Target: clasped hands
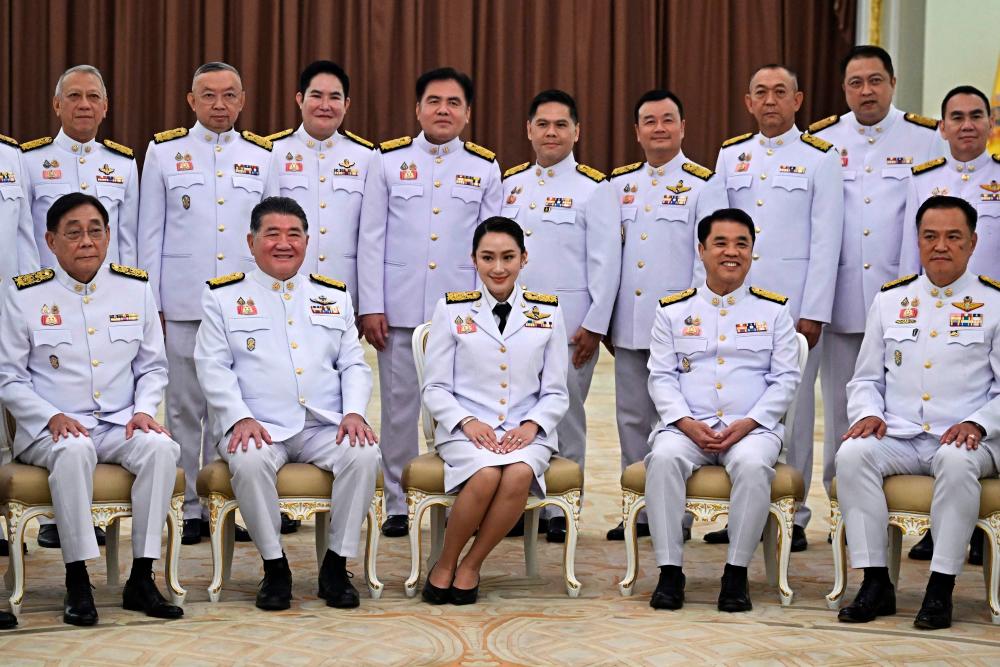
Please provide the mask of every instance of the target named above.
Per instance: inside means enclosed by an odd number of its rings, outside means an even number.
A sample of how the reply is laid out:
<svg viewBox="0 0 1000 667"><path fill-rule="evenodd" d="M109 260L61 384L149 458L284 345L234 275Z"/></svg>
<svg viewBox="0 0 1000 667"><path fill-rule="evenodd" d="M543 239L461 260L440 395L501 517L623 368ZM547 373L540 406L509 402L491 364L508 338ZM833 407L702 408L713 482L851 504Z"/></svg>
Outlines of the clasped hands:
<svg viewBox="0 0 1000 667"><path fill-rule="evenodd" d="M731 424L720 431L715 430L702 421L697 420L691 417L685 417L674 422L675 426L700 448L711 453L724 453L760 425L752 418L747 417L735 420Z"/></svg>

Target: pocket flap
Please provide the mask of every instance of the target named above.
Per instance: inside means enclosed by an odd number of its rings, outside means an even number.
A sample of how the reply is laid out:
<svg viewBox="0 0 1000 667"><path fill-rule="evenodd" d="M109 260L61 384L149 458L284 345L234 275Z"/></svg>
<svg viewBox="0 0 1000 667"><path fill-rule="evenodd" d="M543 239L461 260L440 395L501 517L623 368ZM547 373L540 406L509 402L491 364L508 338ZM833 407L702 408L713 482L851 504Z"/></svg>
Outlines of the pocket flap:
<svg viewBox="0 0 1000 667"><path fill-rule="evenodd" d="M98 184L95 189L97 197L119 202L123 201L125 193L125 188L121 186Z"/></svg>
<svg viewBox="0 0 1000 667"><path fill-rule="evenodd" d="M904 341L905 340L916 340L918 331L915 327L888 327L883 336L884 340Z"/></svg>
<svg viewBox="0 0 1000 667"><path fill-rule="evenodd" d="M658 206L655 219L660 220L676 222L688 222L689 218L689 213L685 207L667 206Z"/></svg>
<svg viewBox="0 0 1000 667"><path fill-rule="evenodd" d="M459 199L466 203L479 203L482 199L482 192L479 188L457 185L453 185L451 191L451 196Z"/></svg>
<svg viewBox="0 0 1000 667"><path fill-rule="evenodd" d="M726 181L726 187L730 190L737 190L749 187L751 185L753 176L747 172L743 174L739 174L728 177Z"/></svg>
<svg viewBox="0 0 1000 667"><path fill-rule="evenodd" d="M774 187L784 189L788 191L801 190L805 191L809 189L809 181L808 177L788 174L779 174L774 177Z"/></svg>
<svg viewBox="0 0 1000 667"><path fill-rule="evenodd" d="M232 179L233 186L250 192L259 193L263 193L263 182L259 179L243 176L234 175Z"/></svg>
<svg viewBox="0 0 1000 667"><path fill-rule="evenodd" d="M516 219L520 206L506 206L501 209L500 215L507 218Z"/></svg>
<svg viewBox="0 0 1000 667"><path fill-rule="evenodd" d="M950 330L948 336L948 344L956 343L963 346L980 343L984 343L984 330L977 328L971 328L965 329L962 328Z"/></svg>
<svg viewBox="0 0 1000 667"><path fill-rule="evenodd" d="M701 337L679 337L674 339L674 347L676 353L686 355L706 351L708 343L707 338Z"/></svg>
<svg viewBox="0 0 1000 667"><path fill-rule="evenodd" d="M56 346L60 344L72 344L72 334L70 330L65 328L46 328L33 331L33 342L35 346Z"/></svg>
<svg viewBox="0 0 1000 667"><path fill-rule="evenodd" d="M70 184L66 183L38 183L34 188L36 196L43 198L56 198L71 192Z"/></svg>
<svg viewBox="0 0 1000 667"><path fill-rule="evenodd" d="M333 190L338 191L344 191L354 193L363 193L364 187L363 181L355 177L334 177L332 184Z"/></svg>
<svg viewBox="0 0 1000 667"><path fill-rule="evenodd" d="M897 180L902 180L907 178L910 176L911 172L910 168L906 167L886 167L881 170L881 176L884 178L891 178Z"/></svg>
<svg viewBox="0 0 1000 667"><path fill-rule="evenodd" d="M327 315L312 313L310 315L310 320L313 325L316 325L331 329L345 331L347 327L346 321L343 317L336 315Z"/></svg>
<svg viewBox="0 0 1000 667"><path fill-rule="evenodd" d="M844 181L854 181L856 178L856 170L851 170L843 169L842 172L842 177Z"/></svg>
<svg viewBox="0 0 1000 667"><path fill-rule="evenodd" d="M229 331L232 332L240 331L240 332L270 329L271 327L269 318L258 316L242 316L229 318Z"/></svg>
<svg viewBox="0 0 1000 667"><path fill-rule="evenodd" d="M635 220L637 213L637 207L621 207L620 212L620 218L621 222L630 222Z"/></svg>
<svg viewBox="0 0 1000 667"><path fill-rule="evenodd" d="M167 177L167 185L168 189L185 188L205 183L204 174L197 172L173 173Z"/></svg>
<svg viewBox="0 0 1000 667"><path fill-rule="evenodd" d="M112 325L109 328L110 341L114 342L118 341L131 342L143 339L143 328L141 324L133 323L128 324Z"/></svg>
<svg viewBox="0 0 1000 667"><path fill-rule="evenodd" d="M737 349L741 350L758 351L769 350L773 348L773 336L770 334L746 334L742 335L737 335L735 343Z"/></svg>
<svg viewBox="0 0 1000 667"><path fill-rule="evenodd" d="M401 198L406 200L423 194L423 186L420 184L398 184L391 187L391 197Z"/></svg>
<svg viewBox="0 0 1000 667"><path fill-rule="evenodd" d="M303 174L282 174L279 178L279 186L281 190L292 190L302 188L308 188L308 182L307 177Z"/></svg>
<svg viewBox="0 0 1000 667"><path fill-rule="evenodd" d="M10 200L24 198L24 194L22 188L17 185L5 185L0 187L0 196L6 200Z"/></svg>
<svg viewBox="0 0 1000 667"><path fill-rule="evenodd" d="M550 207L549 212L543 212L543 219L556 224L572 224L575 222L576 214L575 210L558 207Z"/></svg>

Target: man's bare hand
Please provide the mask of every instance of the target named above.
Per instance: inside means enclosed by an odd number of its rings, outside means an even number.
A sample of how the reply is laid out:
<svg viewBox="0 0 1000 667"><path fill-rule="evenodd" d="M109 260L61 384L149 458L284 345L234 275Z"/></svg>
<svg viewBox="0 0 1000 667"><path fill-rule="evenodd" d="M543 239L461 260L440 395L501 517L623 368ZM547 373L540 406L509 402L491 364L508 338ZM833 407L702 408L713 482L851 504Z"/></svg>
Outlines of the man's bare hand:
<svg viewBox="0 0 1000 667"><path fill-rule="evenodd" d="M575 346L572 362L575 368L579 368L586 364L595 354L602 339L602 335L591 332L581 327L570 340L570 344Z"/></svg>
<svg viewBox="0 0 1000 667"><path fill-rule="evenodd" d="M873 435L878 439L882 439L886 433L887 427L886 423L880 418L875 416L868 416L858 421L842 436L842 440L861 438L866 438Z"/></svg>
<svg viewBox="0 0 1000 667"><path fill-rule="evenodd" d="M378 443L378 438L374 431L360 415L356 413L347 413L341 422L336 439L336 444L340 445L346 436L351 447L355 447L359 443L363 448L366 444L374 446Z"/></svg>
<svg viewBox="0 0 1000 667"><path fill-rule="evenodd" d="M48 428L52 436L53 442L58 442L61 436L67 438L71 435L74 437L85 436L89 436L89 431L79 422L63 413L59 413L50 418L48 424Z"/></svg>
<svg viewBox="0 0 1000 667"><path fill-rule="evenodd" d="M163 426L158 423L153 417L146 413L140 412L136 412L125 427L125 434L126 440L130 439L136 429L141 430L146 433L151 431L164 434L170 437L170 432Z"/></svg>
<svg viewBox="0 0 1000 667"><path fill-rule="evenodd" d="M802 334L806 339L810 350L814 348L819 341L823 324L816 321L803 318L798 320L796 328L797 332Z"/></svg>
<svg viewBox="0 0 1000 667"><path fill-rule="evenodd" d="M246 453L250 441L253 440L257 449L261 449L264 444L271 445L272 441L271 437L267 431L257 420L248 417L240 420L234 425L228 447L228 453L233 454L240 448Z"/></svg>
<svg viewBox="0 0 1000 667"><path fill-rule="evenodd" d="M940 443L945 446L953 444L960 449L963 445L969 450L973 450L978 449L982 436L980 428L972 422L963 422L952 426L940 437Z"/></svg>
<svg viewBox="0 0 1000 667"><path fill-rule="evenodd" d="M381 313L375 313L371 314L363 315L359 318L362 333L365 339L378 351L383 351L386 345L388 333L388 324L385 315Z"/></svg>
<svg viewBox="0 0 1000 667"><path fill-rule="evenodd" d="M759 423L755 420L749 417L740 419L734 421L720 433L720 442L707 445L705 449L710 452L721 453L726 451L740 441L748 434L758 427Z"/></svg>
<svg viewBox="0 0 1000 667"><path fill-rule="evenodd" d="M718 445L722 439L722 435L710 427L704 422L689 417L685 417L673 423L677 428L701 449L707 449L713 445Z"/></svg>

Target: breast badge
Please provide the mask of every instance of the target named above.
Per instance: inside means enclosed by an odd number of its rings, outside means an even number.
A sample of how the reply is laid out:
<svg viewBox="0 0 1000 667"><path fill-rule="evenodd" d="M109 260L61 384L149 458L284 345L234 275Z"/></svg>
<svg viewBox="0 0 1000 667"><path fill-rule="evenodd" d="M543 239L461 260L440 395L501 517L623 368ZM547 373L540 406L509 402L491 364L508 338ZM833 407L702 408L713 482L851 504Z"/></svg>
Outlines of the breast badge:
<svg viewBox="0 0 1000 667"><path fill-rule="evenodd" d="M766 321L756 321L758 322L736 323L736 334L747 334L768 333L768 326Z"/></svg>
<svg viewBox="0 0 1000 667"><path fill-rule="evenodd" d="M849 161L848 150L844 147L840 152L842 168L848 167Z"/></svg>
<svg viewBox="0 0 1000 667"><path fill-rule="evenodd" d="M682 357L680 364L681 368L680 367L680 372L687 373L691 372L692 368L691 362L688 357Z"/></svg>
<svg viewBox="0 0 1000 667"><path fill-rule="evenodd" d="M806 174L806 168L801 166L793 165L779 165L779 173L786 174Z"/></svg>
<svg viewBox="0 0 1000 667"><path fill-rule="evenodd" d="M175 155L175 165L176 171L192 171L194 167L191 155L188 153L183 153L177 152Z"/></svg>
<svg viewBox="0 0 1000 667"><path fill-rule="evenodd" d="M109 321L112 323L135 322L139 322L139 315L136 313L122 313L118 314L109 314Z"/></svg>
<svg viewBox="0 0 1000 667"><path fill-rule="evenodd" d="M965 296L961 302L952 302L952 305L958 308L964 312L970 312L981 308L985 303L974 302L971 296Z"/></svg>
<svg viewBox="0 0 1000 667"><path fill-rule="evenodd" d="M674 185L670 185L666 186L666 189L676 194L681 194L690 191L691 189L690 187L685 185L683 180L681 179Z"/></svg>
<svg viewBox="0 0 1000 667"><path fill-rule="evenodd" d="M41 324L44 326L58 326L62 324L62 320L58 306L54 304L50 307L44 304L41 310Z"/></svg>
<svg viewBox="0 0 1000 667"><path fill-rule="evenodd" d="M684 321L685 325L682 330L682 336L700 336L702 332L700 325L701 321L700 316L693 316L689 315Z"/></svg>
<svg viewBox="0 0 1000 667"><path fill-rule="evenodd" d="M913 157L898 156L900 157L886 157L886 165L912 165L913 161Z"/></svg>
<svg viewBox="0 0 1000 667"><path fill-rule="evenodd" d="M987 184L980 184L981 189L985 190L985 192L981 194L981 201L986 202L1000 202L1000 184L995 179Z"/></svg>
<svg viewBox="0 0 1000 667"><path fill-rule="evenodd" d="M553 208L572 208L573 204L573 199L569 197L546 197L545 206L544 204L543 212L548 212Z"/></svg>
<svg viewBox="0 0 1000 667"><path fill-rule="evenodd" d="M334 169L333 172L334 176L353 176L355 177L359 175L359 171L356 167L356 163L345 157Z"/></svg>
<svg viewBox="0 0 1000 667"><path fill-rule="evenodd" d="M53 369L59 369L60 365L60 361L57 355L50 355L49 358L50 364Z"/></svg>
<svg viewBox="0 0 1000 667"><path fill-rule="evenodd" d="M258 315L258 310L252 298L245 300L241 297L239 297L236 302L238 315Z"/></svg>
<svg viewBox="0 0 1000 667"><path fill-rule="evenodd" d="M523 192L523 186L515 186L511 191L506 199L506 203L510 205L514 204L517 200L517 196Z"/></svg>
<svg viewBox="0 0 1000 667"><path fill-rule="evenodd" d="M189 210L191 205L191 199L189 195L186 194L181 197L181 202L182 206L185 210Z"/></svg>
<svg viewBox="0 0 1000 667"><path fill-rule="evenodd" d="M456 185L461 185L473 187L480 187L481 178L479 176L457 175L456 174L455 181Z"/></svg>
<svg viewBox="0 0 1000 667"><path fill-rule="evenodd" d="M256 344L255 338L249 337L246 341L246 346L247 350L251 352L255 350Z"/></svg>
<svg viewBox="0 0 1000 667"><path fill-rule="evenodd" d="M309 299L314 304L310 306L312 314L320 315L336 315L340 314L339 307L325 295L321 295L318 297Z"/></svg>
<svg viewBox="0 0 1000 667"><path fill-rule="evenodd" d="M737 172L745 172L749 170L750 166L750 162L752 158L752 153L748 151L741 153L738 157L738 163L735 170Z"/></svg>
<svg viewBox="0 0 1000 667"><path fill-rule="evenodd" d="M285 157L285 173L297 173L303 171L302 156L300 155L294 155L290 152L288 152Z"/></svg>
<svg viewBox="0 0 1000 667"><path fill-rule="evenodd" d="M899 313L899 319L896 320L896 324L915 324L918 313L919 298L915 297L911 301L905 296L900 303L902 307Z"/></svg>
<svg viewBox="0 0 1000 667"><path fill-rule="evenodd" d="M412 162L408 164L404 162L400 165L399 180L416 180L418 177L418 170L416 165Z"/></svg>
<svg viewBox="0 0 1000 667"><path fill-rule="evenodd" d="M902 365L902 352L899 350L895 350L893 356L895 365L898 367Z"/></svg>
<svg viewBox="0 0 1000 667"><path fill-rule="evenodd" d="M251 164L234 164L234 170L235 174L240 175L259 176L260 174L259 166Z"/></svg>
<svg viewBox="0 0 1000 667"><path fill-rule="evenodd" d="M949 315L949 327L955 328L968 327L982 327L983 323L983 317L981 313L972 313L966 312L964 313L954 313Z"/></svg>
<svg viewBox="0 0 1000 667"><path fill-rule="evenodd" d="M624 188L624 194L621 200L622 205L628 205L633 203L635 199L635 194L637 191L637 184L626 184Z"/></svg>
<svg viewBox="0 0 1000 667"><path fill-rule="evenodd" d="M43 163L43 167L42 178L48 180L59 180L62 176L61 168L59 169L59 161L54 159L52 160L45 160Z"/></svg>
<svg viewBox="0 0 1000 667"><path fill-rule="evenodd" d="M522 312L527 317L529 321L525 323L525 327L532 328L544 328L548 329L552 328L552 322L546 319L550 317L550 314L541 312L537 305L528 310Z"/></svg>
<svg viewBox="0 0 1000 667"><path fill-rule="evenodd" d="M464 320L458 315L455 320L457 334L465 334L477 332L477 326L473 321L471 316L467 315Z"/></svg>

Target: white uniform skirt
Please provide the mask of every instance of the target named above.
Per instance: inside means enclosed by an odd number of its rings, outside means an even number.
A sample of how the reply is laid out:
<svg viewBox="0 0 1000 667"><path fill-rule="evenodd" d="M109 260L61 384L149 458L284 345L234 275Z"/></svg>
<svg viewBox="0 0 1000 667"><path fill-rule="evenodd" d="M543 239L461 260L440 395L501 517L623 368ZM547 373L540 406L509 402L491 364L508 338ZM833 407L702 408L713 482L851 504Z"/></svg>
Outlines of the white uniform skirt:
<svg viewBox="0 0 1000 667"><path fill-rule="evenodd" d="M436 448L437 453L445 461L445 493L453 493L459 491L462 485L474 474L485 467L502 467L513 463L524 462L534 470L535 477L529 492L539 498L545 498L545 487L544 474L548 467L553 452L547 444L540 444L536 441L526 447L504 454L498 454L483 448L478 448L469 440L463 436L461 439L439 444ZM497 439L503 437L503 432L497 432Z"/></svg>

